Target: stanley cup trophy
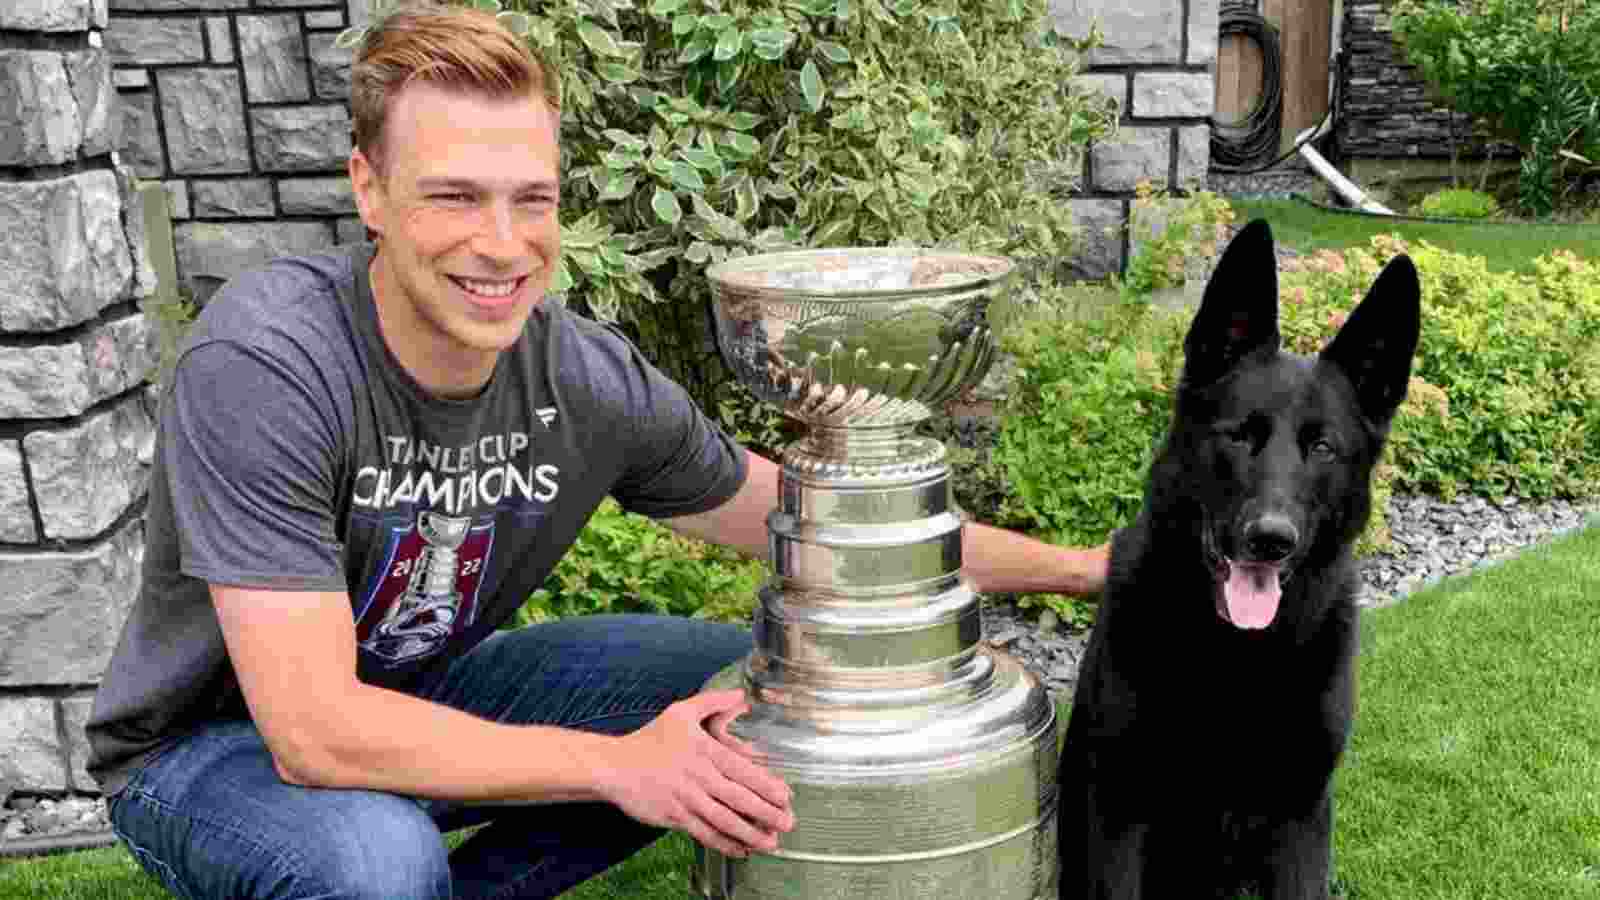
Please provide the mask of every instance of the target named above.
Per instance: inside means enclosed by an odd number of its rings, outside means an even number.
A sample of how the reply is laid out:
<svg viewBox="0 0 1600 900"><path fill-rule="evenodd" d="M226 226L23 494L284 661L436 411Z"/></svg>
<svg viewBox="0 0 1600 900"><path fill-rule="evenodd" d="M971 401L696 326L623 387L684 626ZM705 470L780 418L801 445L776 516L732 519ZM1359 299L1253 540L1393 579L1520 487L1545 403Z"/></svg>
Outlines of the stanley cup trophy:
<svg viewBox="0 0 1600 900"><path fill-rule="evenodd" d="M753 623L755 649L746 659L709 680L707 688L744 687L753 707L730 727L792 788L796 825L774 853L733 859L697 843L692 880L698 896L720 900L1055 900L1056 892L1056 716L1040 681L984 642L979 599L962 575L962 520L952 500L942 443L915 435L915 426L985 373L995 353L991 314L1013 272L1007 259L931 250L850 248L767 254L728 260L709 269L719 345L729 365L758 398L806 425L806 434L783 452L778 507L767 518L774 576L761 590Z"/></svg>

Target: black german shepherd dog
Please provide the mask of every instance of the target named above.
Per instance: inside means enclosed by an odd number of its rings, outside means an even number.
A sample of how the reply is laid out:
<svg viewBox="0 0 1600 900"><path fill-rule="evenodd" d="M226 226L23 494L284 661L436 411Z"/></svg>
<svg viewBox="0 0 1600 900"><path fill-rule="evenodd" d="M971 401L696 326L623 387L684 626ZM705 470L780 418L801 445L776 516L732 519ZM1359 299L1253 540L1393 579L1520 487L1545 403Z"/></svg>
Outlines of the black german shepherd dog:
<svg viewBox="0 0 1600 900"><path fill-rule="evenodd" d="M1269 900L1324 900L1329 894L1331 779L1352 727L1357 633L1356 576L1351 547L1370 514L1369 477L1406 390L1419 333L1420 293L1416 269L1404 255L1391 261L1328 346L1313 360L1280 351L1276 260L1267 223L1255 220L1240 231L1224 251L1184 342L1184 362L1168 437L1150 469L1142 511L1113 541L1109 578L1079 676L1060 766L1060 900L1177 900L1236 897L1250 890Z"/></svg>

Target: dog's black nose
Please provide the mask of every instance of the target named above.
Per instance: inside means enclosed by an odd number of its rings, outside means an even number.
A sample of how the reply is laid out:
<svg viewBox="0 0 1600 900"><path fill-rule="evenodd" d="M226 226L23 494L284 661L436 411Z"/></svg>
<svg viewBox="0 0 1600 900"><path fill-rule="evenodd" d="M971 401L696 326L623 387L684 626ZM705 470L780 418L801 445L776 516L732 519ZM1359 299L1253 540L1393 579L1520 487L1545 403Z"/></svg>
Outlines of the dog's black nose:
<svg viewBox="0 0 1600 900"><path fill-rule="evenodd" d="M1245 548L1250 559L1261 562L1278 562L1290 556L1299 542L1298 532L1293 523L1283 516L1268 514L1251 521L1245 528Z"/></svg>

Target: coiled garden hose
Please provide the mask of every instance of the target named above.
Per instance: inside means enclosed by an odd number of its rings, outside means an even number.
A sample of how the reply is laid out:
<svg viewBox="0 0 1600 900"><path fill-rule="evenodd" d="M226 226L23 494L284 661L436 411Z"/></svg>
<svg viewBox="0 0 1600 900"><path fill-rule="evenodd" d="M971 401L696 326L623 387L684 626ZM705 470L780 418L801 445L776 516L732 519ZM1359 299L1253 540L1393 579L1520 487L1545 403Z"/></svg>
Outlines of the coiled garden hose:
<svg viewBox="0 0 1600 900"><path fill-rule="evenodd" d="M1243 121L1223 122L1212 116L1210 145L1212 169L1231 172L1261 171L1247 168L1253 163L1272 154L1278 149L1283 98L1282 87L1281 46L1278 29L1268 21L1249 2L1227 2L1221 7L1219 25L1220 39L1236 33L1252 40L1260 47L1262 60L1262 82L1259 100ZM1268 168L1285 158L1287 154L1261 168Z"/></svg>

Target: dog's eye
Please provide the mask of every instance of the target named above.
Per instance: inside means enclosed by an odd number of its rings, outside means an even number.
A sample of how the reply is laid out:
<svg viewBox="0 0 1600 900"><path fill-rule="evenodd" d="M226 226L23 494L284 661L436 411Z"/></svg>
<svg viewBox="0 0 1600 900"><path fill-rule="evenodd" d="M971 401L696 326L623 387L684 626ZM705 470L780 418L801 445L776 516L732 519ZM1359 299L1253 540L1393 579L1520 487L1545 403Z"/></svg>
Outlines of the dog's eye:
<svg viewBox="0 0 1600 900"><path fill-rule="evenodd" d="M1229 441L1236 442L1249 442L1252 438L1251 430L1248 422L1242 422L1235 424L1224 424L1214 427L1214 433Z"/></svg>

